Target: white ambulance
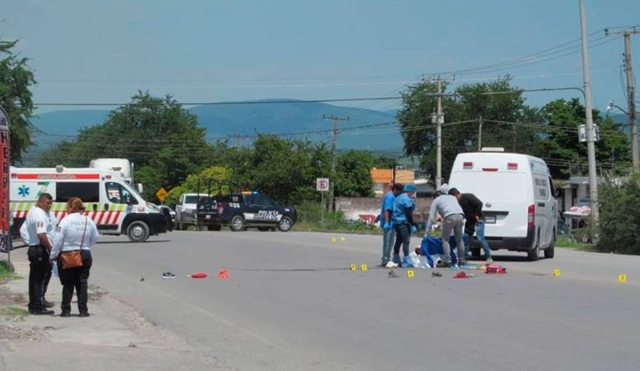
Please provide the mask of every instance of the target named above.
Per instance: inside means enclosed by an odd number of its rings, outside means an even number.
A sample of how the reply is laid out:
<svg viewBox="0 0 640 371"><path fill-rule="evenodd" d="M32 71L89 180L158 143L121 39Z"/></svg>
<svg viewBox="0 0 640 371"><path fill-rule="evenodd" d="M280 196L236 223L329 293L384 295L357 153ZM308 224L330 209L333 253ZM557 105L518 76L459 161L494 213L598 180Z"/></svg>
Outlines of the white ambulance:
<svg viewBox="0 0 640 371"><path fill-rule="evenodd" d="M482 152L457 154L449 180L450 187L455 187L462 193L472 193L484 203L482 211L486 221L485 236L492 250L506 249L512 251L527 252L529 260L534 261L538 259L540 250L544 250L544 258L553 258L557 231L557 222L558 212L556 199L559 194L554 188L547 165L542 159L524 154L505 153L503 148L483 148ZM479 255L480 248L474 245L472 251L473 255Z"/></svg>
<svg viewBox="0 0 640 371"><path fill-rule="evenodd" d="M41 193L50 193L53 198L52 212L59 221L66 215L66 203L70 197L79 197L86 205L86 214L94 220L101 234L117 235L126 234L131 242L144 242L151 236L167 232L170 221L158 206L145 201L135 189L121 178L119 172L100 170L92 168L66 168L59 166L53 168L10 168L10 205L14 218L14 231L19 229L23 222L29 209L34 205Z"/></svg>

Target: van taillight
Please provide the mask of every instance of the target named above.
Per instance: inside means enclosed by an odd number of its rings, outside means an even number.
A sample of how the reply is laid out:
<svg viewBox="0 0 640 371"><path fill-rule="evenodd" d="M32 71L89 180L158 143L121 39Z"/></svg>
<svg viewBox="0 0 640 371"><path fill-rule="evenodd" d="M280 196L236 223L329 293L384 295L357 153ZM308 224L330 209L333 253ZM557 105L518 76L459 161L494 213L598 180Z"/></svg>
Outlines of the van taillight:
<svg viewBox="0 0 640 371"><path fill-rule="evenodd" d="M535 224L535 206L534 204L530 204L528 208L528 220L527 225L530 226L534 226Z"/></svg>
<svg viewBox="0 0 640 371"><path fill-rule="evenodd" d="M507 169L510 170L517 170L518 168L518 164L516 163L511 163L511 162L507 164Z"/></svg>
<svg viewBox="0 0 640 371"><path fill-rule="evenodd" d="M218 204L217 206L217 210L218 214L222 214L224 210L224 206L222 204Z"/></svg>
<svg viewBox="0 0 640 371"><path fill-rule="evenodd" d="M463 169L472 169L473 167L473 162L463 162Z"/></svg>

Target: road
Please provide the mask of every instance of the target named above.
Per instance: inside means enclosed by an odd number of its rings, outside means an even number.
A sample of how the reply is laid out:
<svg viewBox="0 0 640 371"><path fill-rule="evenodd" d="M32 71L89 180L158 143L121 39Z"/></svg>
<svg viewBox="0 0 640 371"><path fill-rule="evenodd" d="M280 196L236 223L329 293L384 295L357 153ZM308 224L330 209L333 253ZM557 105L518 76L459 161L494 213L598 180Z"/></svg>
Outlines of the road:
<svg viewBox="0 0 640 371"><path fill-rule="evenodd" d="M478 270L472 279L451 279L455 272L448 269L437 269L444 277L431 277L432 270L415 270L415 277L408 278L405 270L397 270L399 278L389 278L387 269L378 268L381 237L297 232L200 232L176 231L141 244L132 244L119 237L106 237L95 248L91 282L105 288L110 294L137 309L150 320L171 330L219 362L222 368L238 370L413 370L436 369L440 371L470 369L517 370L635 370L640 362L637 346L640 323L637 319L640 300L640 257L603 254L557 249L555 259L527 262L523 253L495 252L496 263L507 267L507 275L488 275ZM201 271L209 273L208 279L194 279L186 276ZM350 271L350 264L370 266L368 271ZM227 268L230 279L218 279L215 274ZM168 271L177 274L176 279L162 279L162 273ZM627 282L618 283L619 274L626 274ZM554 268L560 271L560 277L553 276Z"/></svg>

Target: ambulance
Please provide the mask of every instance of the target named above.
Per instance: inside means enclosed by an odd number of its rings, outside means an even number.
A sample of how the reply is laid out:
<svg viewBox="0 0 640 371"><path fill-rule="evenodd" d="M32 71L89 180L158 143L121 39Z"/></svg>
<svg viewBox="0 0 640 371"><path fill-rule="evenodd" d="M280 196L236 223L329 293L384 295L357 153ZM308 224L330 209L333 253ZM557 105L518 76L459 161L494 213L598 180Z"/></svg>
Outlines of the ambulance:
<svg viewBox="0 0 640 371"><path fill-rule="evenodd" d="M492 250L507 249L505 250L526 252L530 261L538 260L540 252L543 249L545 258L553 258L557 232L557 223L558 211L556 199L559 195L559 191L555 189L547 165L542 159L524 154L510 153L499 147L484 148L479 152L458 154L454 162L449 181L449 186L457 188L461 193L472 193L483 202L482 212L485 219L485 236ZM472 255L479 255L480 248L472 246Z"/></svg>
<svg viewBox="0 0 640 371"><path fill-rule="evenodd" d="M10 206L14 219L14 233L20 228L30 208L34 206L42 193L50 193L53 198L51 211L59 222L66 214L66 204L70 197L79 197L86 205L86 215L92 218L102 235L119 235L124 234L133 242L145 242L150 236L168 232L169 220L159 207L145 201L133 187L121 178L120 172L88 168L68 168L58 166L54 168L10 168Z"/></svg>

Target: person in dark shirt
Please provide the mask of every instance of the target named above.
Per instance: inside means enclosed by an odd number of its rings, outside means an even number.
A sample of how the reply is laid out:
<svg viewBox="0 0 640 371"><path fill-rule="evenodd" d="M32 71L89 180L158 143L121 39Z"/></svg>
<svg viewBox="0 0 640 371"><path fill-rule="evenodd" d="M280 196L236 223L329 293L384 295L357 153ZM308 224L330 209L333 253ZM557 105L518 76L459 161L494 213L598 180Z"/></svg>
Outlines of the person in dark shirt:
<svg viewBox="0 0 640 371"><path fill-rule="evenodd" d="M485 219L483 218L482 211L483 202L471 193L461 193L455 188L451 188L448 194L455 196L463 210L466 220L464 228L464 234L466 235L464 239L465 243L465 255L469 255L469 246L474 233L482 246L487 264L491 264L493 262L489 245L484 235L485 225Z"/></svg>

